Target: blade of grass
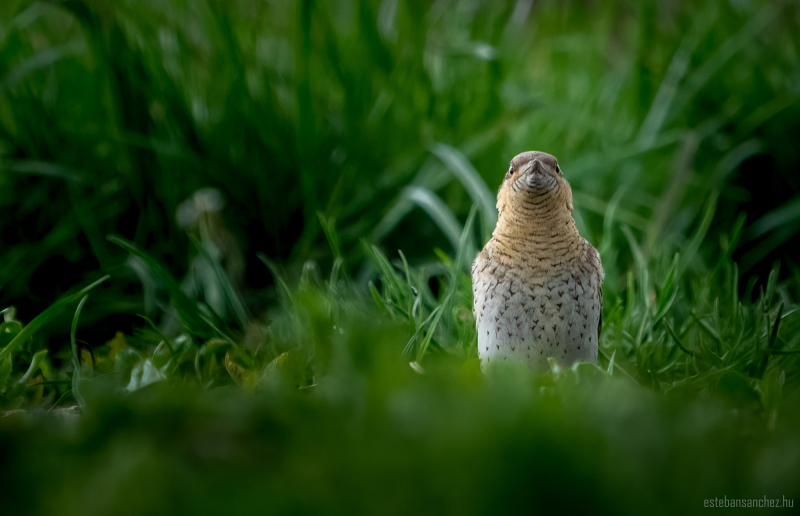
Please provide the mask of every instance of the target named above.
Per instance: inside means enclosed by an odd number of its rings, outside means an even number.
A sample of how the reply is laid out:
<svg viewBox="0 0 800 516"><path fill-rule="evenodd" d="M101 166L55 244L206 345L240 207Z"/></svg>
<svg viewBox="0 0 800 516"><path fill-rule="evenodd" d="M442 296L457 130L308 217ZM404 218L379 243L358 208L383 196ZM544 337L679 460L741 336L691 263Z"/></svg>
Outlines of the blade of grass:
<svg viewBox="0 0 800 516"><path fill-rule="evenodd" d="M87 293L94 288L111 277L107 275L73 294L67 296L57 301L37 316L20 331L0 352L0 360L4 359L19 348L25 340L31 336L34 332L52 320L70 305L79 300Z"/></svg>
<svg viewBox="0 0 800 516"><path fill-rule="evenodd" d="M687 354L693 357L695 356L695 353L691 351L684 347L681 341L668 321L664 320L664 324L668 331L679 348Z"/></svg>
<svg viewBox="0 0 800 516"><path fill-rule="evenodd" d="M436 155L465 187L473 201L481 206L482 214L484 218L485 227L492 228L496 225L497 219L496 200L483 179L464 155L452 146L436 142L431 148L431 152Z"/></svg>
<svg viewBox="0 0 800 516"><path fill-rule="evenodd" d="M684 38L680 46L675 52L665 75L654 98L650 108L640 129L636 142L643 147L652 147L665 121L673 101L679 90L678 86L688 70L692 54L706 28L704 24L697 22L693 26L690 32Z"/></svg>
<svg viewBox="0 0 800 516"><path fill-rule="evenodd" d="M70 333L70 339L72 354L72 358L75 374L80 374L80 368L78 346L76 336L78 322L81 311L89 295L85 295L80 301L73 317Z"/></svg>
<svg viewBox="0 0 800 516"><path fill-rule="evenodd" d="M719 195L719 191L713 191L709 196L703 211L703 216L697 229L691 238L683 254L683 258L679 267L677 279L682 278L689 266L695 258L705 237L713 219L717 206L717 202Z"/></svg>
<svg viewBox="0 0 800 516"><path fill-rule="evenodd" d="M190 240L194 246L203 257L211 266L217 281L222 290L225 294L228 304L236 317L241 328L246 328L249 318L247 311L230 279L220 265L218 261L214 259L202 243L196 238L190 235Z"/></svg>
<svg viewBox="0 0 800 516"><path fill-rule="evenodd" d="M404 195L415 204L424 210L450 241L454 251L458 250L460 236L462 232L462 227L456 218L445 203L431 191L426 188L411 186L404 189Z"/></svg>
<svg viewBox="0 0 800 516"><path fill-rule="evenodd" d="M203 338L210 338L213 334L213 330L207 323L201 315L198 304L189 298L176 281L158 261L132 243L118 236L110 235L107 239L141 259L145 263L161 285L166 288L168 295L182 322L186 326L187 330Z"/></svg>

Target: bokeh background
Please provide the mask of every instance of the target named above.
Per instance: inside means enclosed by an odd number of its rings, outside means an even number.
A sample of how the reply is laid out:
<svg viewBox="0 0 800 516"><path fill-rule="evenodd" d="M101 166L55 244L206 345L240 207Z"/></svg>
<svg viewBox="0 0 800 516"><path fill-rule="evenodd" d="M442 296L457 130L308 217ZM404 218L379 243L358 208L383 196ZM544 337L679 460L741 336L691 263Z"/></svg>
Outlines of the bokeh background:
<svg viewBox="0 0 800 516"><path fill-rule="evenodd" d="M798 494L800 451L797 429L800 267L800 7L796 1L447 1L85 0L39 1L4 0L0 5L0 303L10 335L52 307L2 358L3 406L36 412L80 404L80 422L55 423L42 415L5 424L1 478L23 500L54 487L55 497L27 508L76 513L240 510L356 512L476 512L565 506L601 512L700 510L703 498ZM579 231L601 251L606 273L606 322L600 373L562 371L533 381L511 370L495 385L475 377L468 264L491 232L494 195L512 156L529 149L554 153L573 188ZM135 396L108 399L75 382L104 375L104 366ZM79 312L58 300L109 274ZM302 394L262 379L277 367L301 388ZM438 372L421 376L407 365L414 359Z"/></svg>

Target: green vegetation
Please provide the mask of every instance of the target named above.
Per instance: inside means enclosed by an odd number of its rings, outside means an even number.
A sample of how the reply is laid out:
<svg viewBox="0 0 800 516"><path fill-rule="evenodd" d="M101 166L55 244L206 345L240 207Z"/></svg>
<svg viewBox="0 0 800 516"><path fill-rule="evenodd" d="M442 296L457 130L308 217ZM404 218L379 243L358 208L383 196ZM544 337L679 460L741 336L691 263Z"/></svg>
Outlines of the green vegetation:
<svg viewBox="0 0 800 516"><path fill-rule="evenodd" d="M800 504L800 173L800 7L789 1L640 2L470 2L186 0L6 0L0 4L0 305L0 511L4 514L199 514L290 513L471 514L564 511L618 514L702 512L705 499L784 498ZM600 250L607 275L600 362L535 376L508 365L480 375L471 307L470 262L494 227L494 193L511 156L531 148L555 154L574 190L578 229Z"/></svg>

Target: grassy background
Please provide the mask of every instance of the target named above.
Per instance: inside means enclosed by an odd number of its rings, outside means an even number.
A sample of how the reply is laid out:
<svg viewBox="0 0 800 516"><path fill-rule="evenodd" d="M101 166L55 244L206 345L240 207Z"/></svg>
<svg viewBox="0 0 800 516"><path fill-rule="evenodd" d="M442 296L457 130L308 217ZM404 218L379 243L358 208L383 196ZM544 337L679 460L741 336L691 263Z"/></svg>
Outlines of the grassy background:
<svg viewBox="0 0 800 516"><path fill-rule="evenodd" d="M8 0L0 5L0 306L5 309L0 338L0 488L11 511L86 514L297 512L472 513L561 509L631 514L702 510L704 498L798 498L800 481L800 316L798 312L800 234L800 10L795 2L722 1L708 2L314 2L103 0L32 2ZM599 367L585 365L533 378L511 367L484 379L478 372L468 264L493 229L495 193L511 156L531 148L555 154L574 190L578 227L601 252L606 271L604 324Z"/></svg>

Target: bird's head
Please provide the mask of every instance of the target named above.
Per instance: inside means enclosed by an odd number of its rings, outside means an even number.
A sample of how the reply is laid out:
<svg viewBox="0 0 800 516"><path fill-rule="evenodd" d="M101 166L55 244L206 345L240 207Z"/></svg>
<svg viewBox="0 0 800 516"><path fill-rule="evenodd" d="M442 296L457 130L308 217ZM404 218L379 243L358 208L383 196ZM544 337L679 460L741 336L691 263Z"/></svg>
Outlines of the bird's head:
<svg viewBox="0 0 800 516"><path fill-rule="evenodd" d="M540 217L546 214L570 213L573 207L571 187L563 175L555 157L544 152L530 151L519 154L512 159L498 194L497 207L501 217L513 213L516 218Z"/></svg>

